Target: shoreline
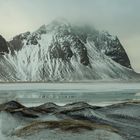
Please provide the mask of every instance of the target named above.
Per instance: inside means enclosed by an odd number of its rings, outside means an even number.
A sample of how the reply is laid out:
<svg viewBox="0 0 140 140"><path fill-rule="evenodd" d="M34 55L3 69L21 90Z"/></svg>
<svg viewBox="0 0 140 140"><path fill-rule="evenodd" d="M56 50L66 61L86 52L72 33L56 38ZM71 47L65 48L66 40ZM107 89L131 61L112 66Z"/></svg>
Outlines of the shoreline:
<svg viewBox="0 0 140 140"><path fill-rule="evenodd" d="M40 83L38 84L44 83L49 84L50 82L50 84L54 83L52 84L65 83L119 83L117 82L122 83L140 83L140 80L133 80L135 79L131 80L127 80L115 79L112 80L112 79L108 80L79 80L75 81L77 80L71 81L63 81L65 80L61 81L6 81L8 82L4 81L0 81L0 84L12 84L27 83Z"/></svg>

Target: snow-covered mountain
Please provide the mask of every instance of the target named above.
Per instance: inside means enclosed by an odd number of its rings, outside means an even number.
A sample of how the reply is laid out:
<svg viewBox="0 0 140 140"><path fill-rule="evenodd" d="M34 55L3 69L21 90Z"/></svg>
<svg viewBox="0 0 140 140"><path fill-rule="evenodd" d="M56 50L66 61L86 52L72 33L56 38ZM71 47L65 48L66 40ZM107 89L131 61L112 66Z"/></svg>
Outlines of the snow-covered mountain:
<svg viewBox="0 0 140 140"><path fill-rule="evenodd" d="M60 81L67 80L65 81L82 80L95 80L102 79L106 80L111 79L137 79L140 75L134 72L131 66L130 61L122 45L117 37L113 36L106 32L101 32L89 26L77 26L70 23L64 20L56 20L48 25L42 25L39 29L32 33L28 32L15 36L11 41L7 42L1 37L0 38L0 76L1 81Z"/></svg>

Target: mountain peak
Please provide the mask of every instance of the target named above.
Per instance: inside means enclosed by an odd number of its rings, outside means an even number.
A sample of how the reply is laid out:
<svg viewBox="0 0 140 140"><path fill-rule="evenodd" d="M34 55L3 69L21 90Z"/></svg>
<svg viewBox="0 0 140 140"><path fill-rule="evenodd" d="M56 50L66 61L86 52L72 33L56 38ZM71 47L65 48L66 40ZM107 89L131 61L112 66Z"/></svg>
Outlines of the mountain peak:
<svg viewBox="0 0 140 140"><path fill-rule="evenodd" d="M44 34L46 33L46 25L45 24L41 26L36 32L37 32L41 34L45 33Z"/></svg>
<svg viewBox="0 0 140 140"><path fill-rule="evenodd" d="M49 24L51 24L55 26L65 25L69 25L71 23L67 22L69 21L64 18L58 18L54 20Z"/></svg>
<svg viewBox="0 0 140 140"><path fill-rule="evenodd" d="M44 81L79 80L86 80L109 79L124 79L135 78L139 77L133 70L131 67L130 61L122 45L117 37L111 35L107 32L101 32L90 26L78 26L70 23L64 19L56 19L47 25L43 25L36 31L32 33L28 32L15 37L9 42L11 51L15 53L9 53L5 60L8 66L4 65L4 69L6 69L5 67L13 68L16 74L12 77L24 81Z"/></svg>
<svg viewBox="0 0 140 140"><path fill-rule="evenodd" d="M51 32L61 28L62 29L67 28L71 25L70 24L66 19L62 18L59 18L52 21L52 22L47 25L43 24L45 25L43 25L35 32L33 33L46 34L47 32Z"/></svg>

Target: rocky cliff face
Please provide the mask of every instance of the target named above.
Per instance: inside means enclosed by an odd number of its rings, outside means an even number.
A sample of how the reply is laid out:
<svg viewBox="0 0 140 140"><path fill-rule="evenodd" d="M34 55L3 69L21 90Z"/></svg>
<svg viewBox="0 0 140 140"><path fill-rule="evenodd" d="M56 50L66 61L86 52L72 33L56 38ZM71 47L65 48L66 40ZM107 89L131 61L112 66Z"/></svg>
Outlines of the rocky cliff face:
<svg viewBox="0 0 140 140"><path fill-rule="evenodd" d="M9 45L4 38L0 35L0 54L8 53L10 51L8 49Z"/></svg>
<svg viewBox="0 0 140 140"><path fill-rule="evenodd" d="M76 26L72 26L71 24L66 21L53 21L52 23L47 26L45 25L41 26L37 31L33 33L27 32L19 35L15 37L9 43L11 44L11 48L12 52L14 50L18 51L22 49L24 45L28 46L33 45L41 46L40 41L42 38L43 34L50 34L50 32L53 34L52 39L52 41L49 47L51 55L51 58L60 58L64 60L68 60L70 58L75 54L72 50L73 49L77 50L78 54L80 57L80 62L84 65L89 65L89 61L87 49L85 45L89 40L94 42L95 47L102 53L108 56L113 60L121 65L126 67L128 68L132 68L130 62L130 61L125 51L118 38L110 35L108 32L100 32L91 27L87 26L81 27ZM25 40L26 44L23 43Z"/></svg>
<svg viewBox="0 0 140 140"><path fill-rule="evenodd" d="M8 61L13 67L17 74L16 75L20 80L25 81L50 81L58 80L56 81L65 80L76 80L115 79L128 79L132 78L137 77L137 74L133 71L131 66L130 61L125 51L118 38L113 36L106 32L101 32L97 30L92 27L86 26L77 26L73 25L66 21L56 20L58 21L54 21L48 25L43 25L36 31L32 33L28 32L18 35L12 39L9 43L9 47L10 53L5 56L5 61Z"/></svg>

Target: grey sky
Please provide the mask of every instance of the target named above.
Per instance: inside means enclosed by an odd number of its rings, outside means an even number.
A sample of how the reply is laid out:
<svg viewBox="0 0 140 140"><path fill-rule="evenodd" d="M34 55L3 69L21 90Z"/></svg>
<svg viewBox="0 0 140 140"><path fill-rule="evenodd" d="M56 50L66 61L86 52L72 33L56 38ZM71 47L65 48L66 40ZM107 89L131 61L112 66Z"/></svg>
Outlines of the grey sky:
<svg viewBox="0 0 140 140"><path fill-rule="evenodd" d="M80 19L82 23L83 20L89 22L95 26L100 30L107 30L112 34L117 35L125 48L128 54L134 69L140 73L140 27L139 29L140 21L140 0L0 0L0 32L5 38L9 39L13 36L20 33L28 30L33 31L43 24L47 24L52 20L58 17L64 17L70 20L76 19L76 20Z"/></svg>

